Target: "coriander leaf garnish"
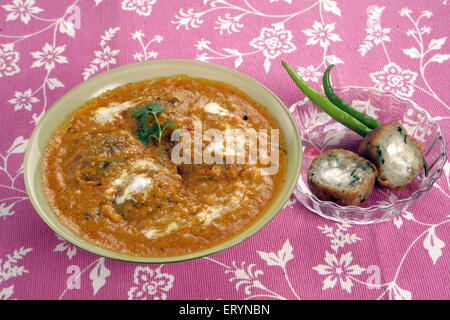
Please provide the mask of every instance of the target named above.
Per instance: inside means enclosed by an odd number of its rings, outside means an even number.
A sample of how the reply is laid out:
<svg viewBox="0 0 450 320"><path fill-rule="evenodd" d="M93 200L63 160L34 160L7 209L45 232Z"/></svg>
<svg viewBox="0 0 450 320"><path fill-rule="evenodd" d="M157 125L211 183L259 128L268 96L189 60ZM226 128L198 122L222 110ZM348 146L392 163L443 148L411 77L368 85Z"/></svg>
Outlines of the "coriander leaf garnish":
<svg viewBox="0 0 450 320"><path fill-rule="evenodd" d="M138 129L135 131L133 133L142 144L146 146L150 144L152 137L156 139L158 142L160 157L162 159L162 137L165 129L169 127L173 129L177 129L176 124L170 119L165 122L162 128L158 118L158 114L162 113L166 110L162 107L160 107L160 102L153 102L143 106L142 108L133 110L134 117L137 119ZM151 127L147 124L147 120L152 114L155 120L155 121Z"/></svg>
<svg viewBox="0 0 450 320"><path fill-rule="evenodd" d="M163 131L168 127L169 127L173 129L177 129L177 126L172 120L168 119L163 126L162 131Z"/></svg>
<svg viewBox="0 0 450 320"><path fill-rule="evenodd" d="M137 130L133 132L133 133L142 144L146 146L150 144L151 140L150 130L149 126L145 123L139 125Z"/></svg>

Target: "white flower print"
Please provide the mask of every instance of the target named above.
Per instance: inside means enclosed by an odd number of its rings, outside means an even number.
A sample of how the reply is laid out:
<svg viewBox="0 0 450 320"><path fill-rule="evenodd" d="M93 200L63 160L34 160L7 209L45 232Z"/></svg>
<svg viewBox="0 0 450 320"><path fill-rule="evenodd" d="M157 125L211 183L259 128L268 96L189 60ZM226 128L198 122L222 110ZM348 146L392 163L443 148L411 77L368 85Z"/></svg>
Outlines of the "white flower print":
<svg viewBox="0 0 450 320"><path fill-rule="evenodd" d="M338 279L342 289L350 293L353 286L352 278L348 276L356 275L360 275L366 269L358 265L350 265L353 260L351 250L347 253L340 256L339 261L335 255L326 251L325 254L326 254L325 259L326 264L323 265L321 264L312 268L316 271L321 275L328 275L323 281L323 286L322 290L330 288L334 288Z"/></svg>
<svg viewBox="0 0 450 320"><path fill-rule="evenodd" d="M136 11L137 14L145 16L150 16L150 15L152 11L152 7L156 2L156 0L123 0L121 6L123 10L132 11Z"/></svg>
<svg viewBox="0 0 450 320"><path fill-rule="evenodd" d="M161 43L164 39L164 37L160 35L156 35L155 37L154 35L154 39L153 37L154 41L156 41L157 43Z"/></svg>
<svg viewBox="0 0 450 320"><path fill-rule="evenodd" d="M313 25L312 29L306 29L301 31L306 34L309 38L307 41L306 45L314 45L319 43L322 48L327 49L330 44L330 41L342 41L339 35L331 32L335 30L335 23L325 24L325 25L320 22L315 21Z"/></svg>
<svg viewBox="0 0 450 320"><path fill-rule="evenodd" d="M60 19L58 23L59 25L59 32L63 34L66 34L73 38L75 37L75 33L76 25L72 22L62 19Z"/></svg>
<svg viewBox="0 0 450 320"><path fill-rule="evenodd" d="M210 58L207 53L203 53L201 54L197 54L196 59L197 60L201 61L202 62L207 62Z"/></svg>
<svg viewBox="0 0 450 320"><path fill-rule="evenodd" d="M138 52L133 55L133 59L136 60L140 61L144 60L144 55L141 53Z"/></svg>
<svg viewBox="0 0 450 320"><path fill-rule="evenodd" d="M3 217L4 220L7 216L11 216L15 214L15 211L12 211L13 206L14 208L15 203L13 203L8 206L7 207L6 203L2 203L1 205L0 203L0 217Z"/></svg>
<svg viewBox="0 0 450 320"><path fill-rule="evenodd" d="M0 290L0 300L8 300L14 292L14 285L11 285L11 286L4 288Z"/></svg>
<svg viewBox="0 0 450 320"><path fill-rule="evenodd" d="M30 272L23 266L18 265L23 258L33 249L21 247L22 248L14 250L13 254L7 254L5 258L0 260L0 286L4 282L8 281L9 279L18 277ZM0 300L5 300L11 297L14 292L14 285L8 287L0 289Z"/></svg>
<svg viewBox="0 0 450 320"><path fill-rule="evenodd" d="M42 49L42 51L31 52L31 55L36 59L32 64L31 68L41 67L45 65L45 69L49 72L55 68L55 62L60 64L64 63L68 63L67 57L60 55L64 52L66 45L58 46L59 47L54 47L47 42Z"/></svg>
<svg viewBox="0 0 450 320"><path fill-rule="evenodd" d="M384 66L382 71L371 73L370 76L373 82L375 82L377 88L384 91L388 91L406 97L411 97L414 91L414 83L417 77L417 73L410 70L403 70L397 65L393 62L389 62L388 64Z"/></svg>
<svg viewBox="0 0 450 320"><path fill-rule="evenodd" d="M320 2L322 2L324 10L330 12L334 13L336 15L341 16L341 12L339 8L337 7L337 3L336 1L328 0L323 0Z"/></svg>
<svg viewBox="0 0 450 320"><path fill-rule="evenodd" d="M415 219L412 212L408 211L407 212L407 208L402 209L402 210L401 214L394 217L392 221L397 228L398 230L403 224L403 218L410 221L415 220ZM399 200L398 196L391 192L381 192L387 197L387 201L385 200L377 201L378 204L384 206L389 205Z"/></svg>
<svg viewBox="0 0 450 320"><path fill-rule="evenodd" d="M400 11L400 16L405 17L403 16L408 16L413 12L408 8L402 8Z"/></svg>
<svg viewBox="0 0 450 320"><path fill-rule="evenodd" d="M204 49L209 49L209 47L211 44L211 42L202 38L200 41L199 39L195 45L196 48L200 51Z"/></svg>
<svg viewBox="0 0 450 320"><path fill-rule="evenodd" d="M367 35L365 39L373 41L373 43L377 45L383 42L384 41L390 41L389 32L392 30L389 28L383 28L382 29L380 25L375 25L374 27L366 29Z"/></svg>
<svg viewBox="0 0 450 320"><path fill-rule="evenodd" d="M425 17L430 18L431 18L433 14L431 11L427 10L426 10L422 13Z"/></svg>
<svg viewBox="0 0 450 320"><path fill-rule="evenodd" d="M28 141L28 139L24 139L24 137L22 136L18 136L14 141L10 147L7 151L7 154L13 154L24 153L26 149Z"/></svg>
<svg viewBox="0 0 450 320"><path fill-rule="evenodd" d="M427 26L423 26L421 29L421 33L424 34L430 34L431 32L431 28Z"/></svg>
<svg viewBox="0 0 450 320"><path fill-rule="evenodd" d="M330 239L331 248L337 253L339 249L344 247L345 245L349 245L361 240L356 234L348 232L352 225L345 223L338 223L335 228L331 226L326 225L322 226L318 226L318 229Z"/></svg>
<svg viewBox="0 0 450 320"><path fill-rule="evenodd" d="M149 40L145 45L143 40L145 36L145 34L140 30L138 30L131 34L133 39L138 41L141 47L142 51L143 52L136 52L133 56L134 60L140 61L152 59L156 59L159 54L158 52L154 51L148 51L148 47L153 43L155 42L159 44L160 43L164 40L164 37L160 35L156 35L150 40Z"/></svg>
<svg viewBox="0 0 450 320"><path fill-rule="evenodd" d="M245 269L245 263L246 262L242 261L240 266L237 265L235 261L232 262L233 268L225 270L225 274L231 274L230 282L236 281L235 286L238 291L242 285L244 288L244 292L249 295L251 288L265 289L264 285L257 279L264 272L258 269L253 269L257 266L254 264L250 264Z"/></svg>
<svg viewBox="0 0 450 320"><path fill-rule="evenodd" d="M102 257L97 260L97 262L91 271L88 277L92 280L93 294L96 295L99 290L106 284L106 280L110 275L111 277L111 272L105 265L105 258Z"/></svg>
<svg viewBox="0 0 450 320"><path fill-rule="evenodd" d="M293 252L293 248L289 241L289 239L287 239L281 249L276 253L272 252L268 252L258 251L257 252L261 258L262 259L270 266L278 266L282 268L285 268L288 261L292 260L294 257Z"/></svg>
<svg viewBox="0 0 450 320"><path fill-rule="evenodd" d="M428 229L427 234L424 240L423 245L426 250L427 250L429 255L432 260L433 265L435 265L437 261L443 254L442 250L445 246L445 242L438 238L435 231L436 227L432 227Z"/></svg>
<svg viewBox="0 0 450 320"><path fill-rule="evenodd" d="M321 73L317 71L313 65L311 65L305 68L303 67L298 67L298 73L305 81L309 81L309 80L317 83L318 81L318 77L322 76L321 75Z"/></svg>
<svg viewBox="0 0 450 320"><path fill-rule="evenodd" d="M179 14L175 15L175 18L179 21L173 20L170 22L177 25L176 27L177 31L180 27L184 26L186 30L189 30L189 28L197 28L205 21L201 20L201 16L205 13L199 13L195 12L193 8L189 8L191 9L183 10L185 9L180 9Z"/></svg>
<svg viewBox="0 0 450 320"><path fill-rule="evenodd" d="M401 229L400 228L403 224L403 218L406 220L414 220L413 213L409 211L403 210L401 214L393 218L393 222L397 229Z"/></svg>
<svg viewBox="0 0 450 320"><path fill-rule="evenodd" d="M56 236L59 242L54 249L53 252L63 252L65 251L68 258L70 260L75 256L77 251L75 246L69 243L59 236L57 234Z"/></svg>
<svg viewBox="0 0 450 320"><path fill-rule="evenodd" d="M11 76L20 72L20 69L17 64L19 60L20 56L19 52L14 51L14 44L0 44L0 79L4 76Z"/></svg>
<svg viewBox="0 0 450 320"><path fill-rule="evenodd" d="M34 6L35 2L34 0L13 0L12 4L8 4L1 6L8 12L9 12L6 18L6 21L14 21L20 16L21 21L26 24L30 21L33 14L37 14L43 11L40 7Z"/></svg>
<svg viewBox="0 0 450 320"><path fill-rule="evenodd" d="M14 105L14 110L17 111L23 109L30 111L32 110L32 104L35 103L39 102L38 98L34 97L31 89L29 89L24 92L20 92L16 91L13 99L8 100L8 102Z"/></svg>
<svg viewBox="0 0 450 320"><path fill-rule="evenodd" d="M235 16L230 16L232 15L228 13L227 12L223 18L219 16L216 22L215 22L217 26L213 28L218 29L220 34L222 35L225 31L229 34L233 33L234 32L239 32L244 26L243 24L239 23L240 20L245 14L246 13Z"/></svg>
<svg viewBox="0 0 450 320"><path fill-rule="evenodd" d="M381 28L381 17L386 7L380 7L372 5L367 9L368 13L368 18L366 23L368 27L365 29L367 34L362 44L359 45L358 50L363 57L376 45L382 44L384 47L384 41L390 41L388 34L391 30L390 28Z"/></svg>
<svg viewBox="0 0 450 320"><path fill-rule="evenodd" d="M133 33L132 34L132 39L136 40L140 40L145 37L145 35L141 30L137 30Z"/></svg>
<svg viewBox="0 0 450 320"><path fill-rule="evenodd" d="M292 52L296 50L296 46L291 42L292 38L292 34L289 30L269 28L263 28L260 33L259 37L255 38L249 43L252 47L263 50L263 54L269 59L274 59L283 53L288 53Z"/></svg>
<svg viewBox="0 0 450 320"><path fill-rule="evenodd" d="M412 295L410 291L400 288L399 286L394 283L392 283L389 287L389 291L388 289L389 295L389 299L392 300L410 300L412 299Z"/></svg>
<svg viewBox="0 0 450 320"><path fill-rule="evenodd" d="M116 64L116 60L114 57L119 54L119 50L111 50L110 46L105 46L102 51L94 51L96 58L91 62L98 65L102 68L109 67L110 64Z"/></svg>
<svg viewBox="0 0 450 320"><path fill-rule="evenodd" d="M156 269L152 269L149 267L144 267L138 266L134 272L134 283L136 286L130 288L128 292L128 296L129 300L139 299L142 300L146 300L150 299L157 300L161 299L164 300L167 298L167 292L172 288L174 280L174 276L166 273L161 273L161 265Z"/></svg>
<svg viewBox="0 0 450 320"><path fill-rule="evenodd" d="M117 63L116 57L120 52L120 50L112 50L110 46L106 44L113 39L115 35L120 29L119 27L114 28L110 27L104 33L101 37L100 46L101 50L94 51L95 57L87 68L85 68L82 74L85 81L92 76L98 71L105 68L109 70L110 65ZM140 38L140 33L138 31L132 38Z"/></svg>

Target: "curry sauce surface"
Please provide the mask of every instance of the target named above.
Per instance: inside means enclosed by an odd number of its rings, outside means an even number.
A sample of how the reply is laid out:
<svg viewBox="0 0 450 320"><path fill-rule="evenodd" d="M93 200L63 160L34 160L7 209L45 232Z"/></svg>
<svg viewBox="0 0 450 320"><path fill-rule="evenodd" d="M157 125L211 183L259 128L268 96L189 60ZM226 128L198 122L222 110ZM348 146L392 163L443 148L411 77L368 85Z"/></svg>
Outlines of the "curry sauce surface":
<svg viewBox="0 0 450 320"><path fill-rule="evenodd" d="M260 170L265 167L259 160L254 164L215 164L176 164L171 161L171 152L176 144L171 138L171 130L165 131L162 140L162 158L156 140L145 147L133 133L138 127L133 111L151 102L158 102L166 110L157 116L161 124L170 119L181 129L194 131L195 121L201 124L203 132L208 129L224 130L228 128L253 129L279 129L278 124L266 110L237 89L224 83L184 76L177 76L128 84L109 91L87 102L73 113L58 129L48 145L44 161L44 187L51 205L62 222L86 239L110 250L141 256L169 256L189 253L218 244L243 230L262 213L276 195L284 179L286 160L285 144L280 129L279 170L275 175L263 175ZM212 142L204 139L201 145L205 148ZM150 116L149 125L154 120Z"/></svg>

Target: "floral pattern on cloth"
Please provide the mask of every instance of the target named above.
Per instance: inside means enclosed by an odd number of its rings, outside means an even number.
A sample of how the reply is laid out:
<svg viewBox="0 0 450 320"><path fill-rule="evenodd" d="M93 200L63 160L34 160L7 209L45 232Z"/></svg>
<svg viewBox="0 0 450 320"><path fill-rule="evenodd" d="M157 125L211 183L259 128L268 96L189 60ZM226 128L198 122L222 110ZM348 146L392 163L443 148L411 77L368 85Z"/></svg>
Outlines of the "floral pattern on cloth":
<svg viewBox="0 0 450 320"><path fill-rule="evenodd" d="M393 61L384 66L382 71L371 73L370 76L373 82L376 84L375 87L383 91L392 92L400 96L411 97L414 91L414 82L417 77L417 73L410 70L403 70L397 65Z"/></svg>
<svg viewBox="0 0 450 320"><path fill-rule="evenodd" d="M0 78L4 76L12 76L20 72L20 68L18 67L17 62L19 61L20 55L18 52L14 51L14 44L1 44L0 53Z"/></svg>
<svg viewBox="0 0 450 320"><path fill-rule="evenodd" d="M442 0L430 1L311 0L305 1L277 0L201 0L190 1L132 0L109 1L103 0L1 0L0 5L0 90L1 94L0 187L0 299L356 299L449 299L448 272L450 268L450 165L446 163L441 177L422 199L390 221L372 225L349 225L326 220L310 212L293 195L278 215L258 233L230 249L197 260L165 265L143 265L120 262L96 256L75 246L56 235L39 217L29 201L23 179L23 163L25 150L32 131L52 104L73 87L97 74L125 64L156 59L192 59L219 64L251 76L269 88L289 107L305 98L290 80L281 66L282 59L293 66L306 81L320 90L321 76L328 64L334 64L332 78L334 87L351 85L375 87L414 101L427 110L440 126L447 141L450 133L450 94L447 88L450 59L449 23L450 3ZM420 139L428 134L426 129L415 126L418 120L406 113L401 121ZM374 116L378 109L356 99L355 107ZM309 123L325 123L329 119L311 109ZM386 201L392 201L395 195L386 193Z"/></svg>

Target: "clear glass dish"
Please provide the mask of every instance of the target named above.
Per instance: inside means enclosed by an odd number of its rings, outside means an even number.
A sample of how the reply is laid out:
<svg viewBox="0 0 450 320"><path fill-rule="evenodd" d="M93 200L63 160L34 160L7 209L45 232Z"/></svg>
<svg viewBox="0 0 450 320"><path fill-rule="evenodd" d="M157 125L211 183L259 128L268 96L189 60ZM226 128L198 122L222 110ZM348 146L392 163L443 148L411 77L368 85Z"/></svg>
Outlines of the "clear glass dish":
<svg viewBox="0 0 450 320"><path fill-rule="evenodd" d="M429 167L428 178L423 173L402 190L392 190L376 185L371 196L360 207L354 206L340 206L332 202L319 200L309 189L307 181L307 172L314 157L329 149L342 148L356 152L363 138L346 128L323 112L306 98L292 105L290 109L302 137L303 149L302 171L293 195L310 210L325 218L340 222L360 224L376 223L394 218L409 207L431 188L434 182L440 178L446 159L446 144L441 129L428 112L413 102L396 96L392 93L382 92L374 88L352 87L335 89L336 94L357 109L375 118L383 123L399 120L411 136L416 139L424 148L424 155Z"/></svg>

